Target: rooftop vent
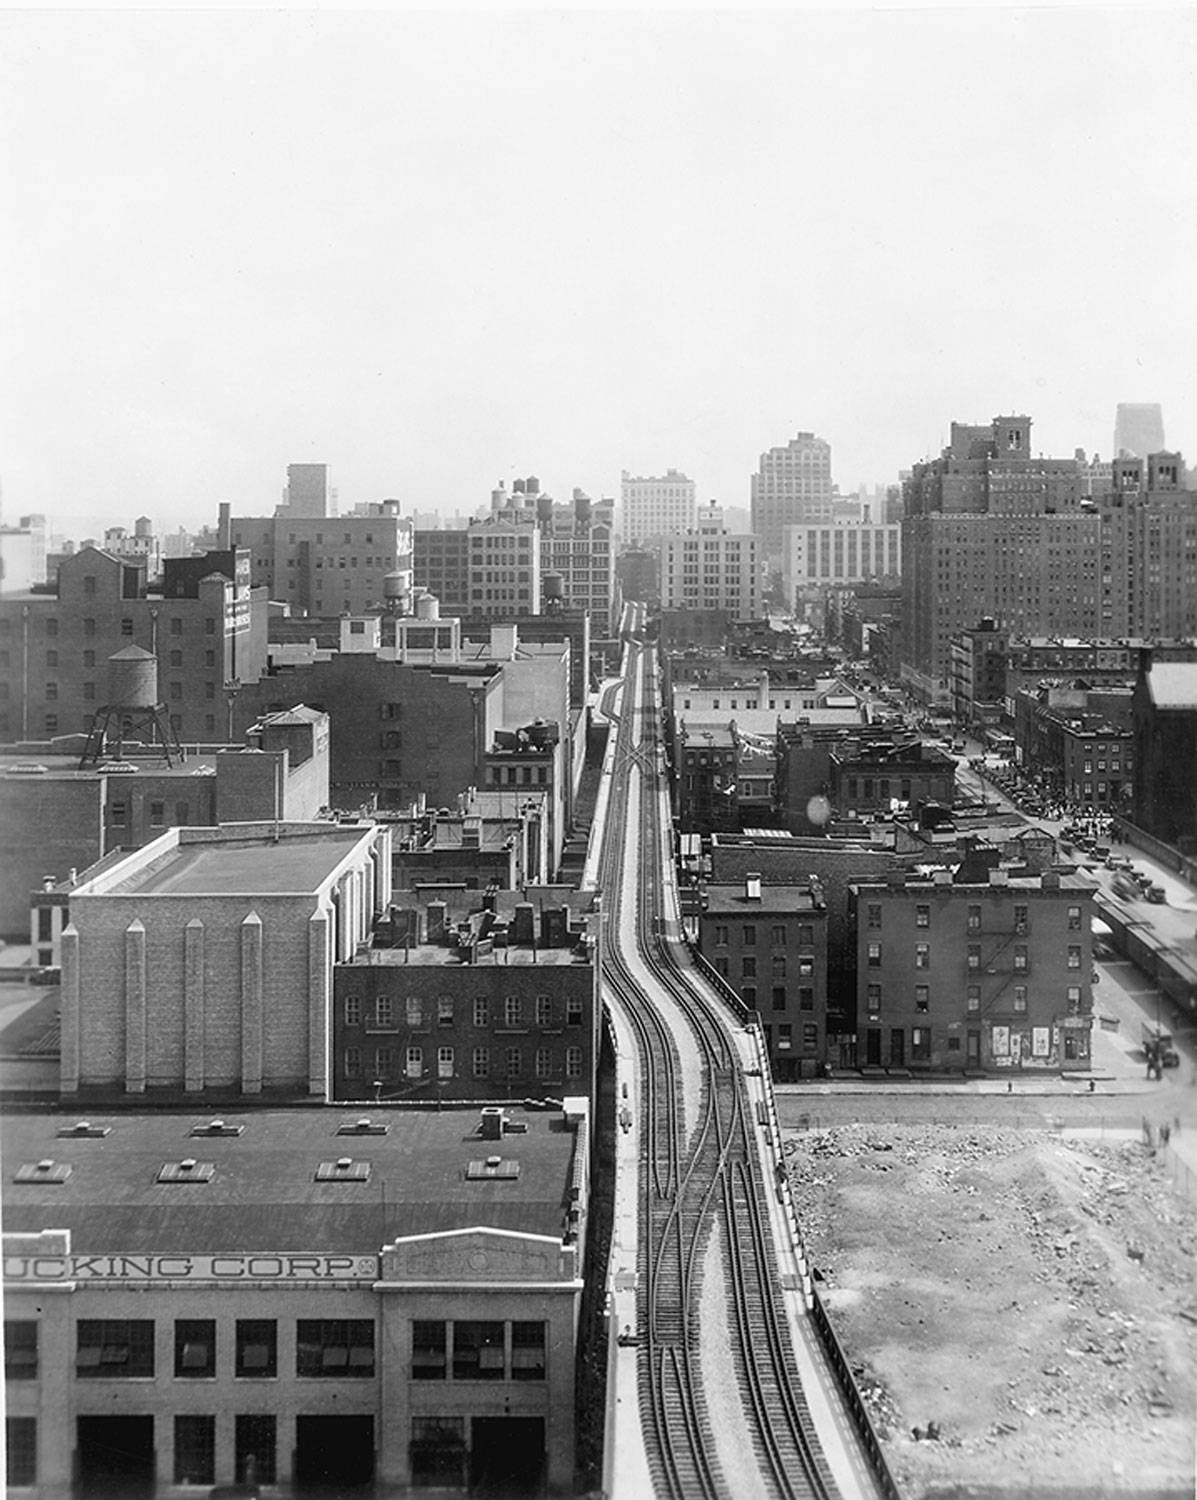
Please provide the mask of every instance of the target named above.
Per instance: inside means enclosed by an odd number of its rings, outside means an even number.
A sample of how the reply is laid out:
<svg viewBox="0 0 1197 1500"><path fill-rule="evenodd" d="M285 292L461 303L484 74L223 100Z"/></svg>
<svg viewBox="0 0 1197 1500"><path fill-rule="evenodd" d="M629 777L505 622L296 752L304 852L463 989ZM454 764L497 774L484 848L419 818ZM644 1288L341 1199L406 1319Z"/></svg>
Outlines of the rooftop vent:
<svg viewBox="0 0 1197 1500"><path fill-rule="evenodd" d="M483 1160L471 1160L467 1166L466 1177L468 1181L495 1180L517 1180L520 1175L520 1163L513 1159L504 1159L498 1156L490 1156Z"/></svg>
<svg viewBox="0 0 1197 1500"><path fill-rule="evenodd" d="M193 1158L185 1158L177 1162L167 1162L160 1168L157 1178L158 1183L186 1183L193 1182L204 1183L210 1181L214 1174L214 1163L200 1162Z"/></svg>
<svg viewBox="0 0 1197 1500"><path fill-rule="evenodd" d="M70 1165L65 1163L57 1163L50 1159L43 1159L35 1163L22 1164L15 1173L14 1180L19 1183L63 1183L69 1176L72 1169Z"/></svg>
<svg viewBox="0 0 1197 1500"><path fill-rule="evenodd" d="M93 1124L85 1119L72 1125L60 1128L56 1134L61 1138L102 1138L108 1136L111 1127Z"/></svg>
<svg viewBox="0 0 1197 1500"><path fill-rule="evenodd" d="M351 1122L344 1122L338 1127L337 1135L387 1135L388 1127L384 1122L376 1122L367 1116L362 1116Z"/></svg>
<svg viewBox="0 0 1197 1500"><path fill-rule="evenodd" d="M505 1125L505 1117L504 1112L501 1108L493 1106L483 1107L481 1112L480 1133L480 1138L484 1140L499 1140L503 1137Z"/></svg>
<svg viewBox="0 0 1197 1500"><path fill-rule="evenodd" d="M334 1161L326 1161L319 1164L315 1176L317 1182L349 1181L354 1182L364 1182L369 1180L371 1170L370 1163L366 1161L357 1161L350 1157L342 1157Z"/></svg>
<svg viewBox="0 0 1197 1500"><path fill-rule="evenodd" d="M762 899L762 881L759 873L747 873L745 879L745 891L746 899L758 901Z"/></svg>
<svg viewBox="0 0 1197 1500"><path fill-rule="evenodd" d="M237 1137L243 1133L244 1126L240 1124L232 1124L221 1118L214 1118L209 1121L197 1124L190 1131L190 1136L215 1137Z"/></svg>

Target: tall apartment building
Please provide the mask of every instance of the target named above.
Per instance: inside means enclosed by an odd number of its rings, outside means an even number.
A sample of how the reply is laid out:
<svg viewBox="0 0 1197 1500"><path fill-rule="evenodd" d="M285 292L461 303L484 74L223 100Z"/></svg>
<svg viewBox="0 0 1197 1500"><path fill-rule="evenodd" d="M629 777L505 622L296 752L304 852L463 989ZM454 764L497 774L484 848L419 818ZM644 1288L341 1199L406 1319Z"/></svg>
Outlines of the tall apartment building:
<svg viewBox="0 0 1197 1500"><path fill-rule="evenodd" d="M694 529L696 522L696 486L694 481L671 467L662 477L632 476L625 469L621 475L621 532L623 543L634 546L652 539L673 535Z"/></svg>
<svg viewBox="0 0 1197 1500"><path fill-rule="evenodd" d="M758 539L754 535L731 534L712 524L706 524L683 535L666 537L660 543L660 587L662 607L666 609L720 610L739 620L753 618L760 612L761 588Z"/></svg>
<svg viewBox="0 0 1197 1500"><path fill-rule="evenodd" d="M329 489L327 465L321 463L289 464L287 471L287 483L284 487L280 509L289 519L306 518L322 518L336 514L336 492Z"/></svg>
<svg viewBox="0 0 1197 1500"><path fill-rule="evenodd" d="M814 584L823 584L839 586L888 577L897 578L901 572L901 526L860 523L838 523L829 525L797 525L784 527L782 577L787 599L792 600L796 589Z"/></svg>
<svg viewBox="0 0 1197 1500"><path fill-rule="evenodd" d="M1113 453L1115 457L1128 456L1144 458L1151 454L1160 452L1166 448L1162 409L1158 403L1119 403L1116 412Z"/></svg>
<svg viewBox="0 0 1197 1500"><path fill-rule="evenodd" d="M421 529L414 534L413 583L436 595L444 611L468 619L495 620L539 616L547 608L588 612L594 636L605 639L615 627L617 586L614 562L614 502L608 499L597 501L575 488L571 502L557 503L532 476L515 480L510 492L503 484L492 491L490 512L464 529Z"/></svg>
<svg viewBox="0 0 1197 1500"><path fill-rule="evenodd" d="M951 640L983 614L1017 634L1101 634L1104 591L1101 519L1083 496L1079 461L1031 456L1031 419L1024 415L999 416L985 427L952 423L950 443L937 458L915 465L904 485L905 516L902 525L904 640L904 671L929 694L947 691Z"/></svg>
<svg viewBox="0 0 1197 1500"><path fill-rule="evenodd" d="M1197 635L1197 493L1183 488L1185 469L1180 453L1157 452L1146 458L1119 458L1113 462L1111 491L1097 501L1103 527L1103 635L1108 638L1144 637L1157 639Z"/></svg>
<svg viewBox="0 0 1197 1500"><path fill-rule="evenodd" d="M833 517L830 445L810 432L799 432L786 446L773 448L760 455L759 470L751 479L751 528L759 540L764 561L769 568L780 568L784 550L784 526L811 523L830 523Z"/></svg>
<svg viewBox="0 0 1197 1500"><path fill-rule="evenodd" d="M397 500L367 503L345 517L306 513L310 498L305 489L299 511L281 505L273 517L233 517L230 505L221 504L218 527L222 546L245 548L252 553L252 583L266 589L270 599L288 604L294 613L309 615L360 614L392 602L403 612L412 589L412 538L410 522L400 517Z"/></svg>
<svg viewBox="0 0 1197 1500"><path fill-rule="evenodd" d="M63 559L54 589L0 597L0 742L46 739L87 732L99 707L112 702L109 660L122 650L137 645L157 658L157 684L171 725L181 740L212 742L228 733L228 697L233 685L256 681L266 668L267 595L251 585L249 553L234 549L207 553L203 558L167 559L160 587L149 591L144 568L89 546Z"/></svg>

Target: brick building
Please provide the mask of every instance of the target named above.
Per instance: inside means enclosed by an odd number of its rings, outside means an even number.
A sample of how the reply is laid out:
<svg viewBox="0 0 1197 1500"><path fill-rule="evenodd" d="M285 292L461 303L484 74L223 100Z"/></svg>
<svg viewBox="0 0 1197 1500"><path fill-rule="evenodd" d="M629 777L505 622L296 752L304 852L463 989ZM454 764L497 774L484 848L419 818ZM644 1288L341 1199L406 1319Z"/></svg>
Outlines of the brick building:
<svg viewBox="0 0 1197 1500"><path fill-rule="evenodd" d="M800 885L771 885L752 872L736 885L708 884L704 891L699 927L699 946L704 956L750 1008L759 1011L774 1078L781 1083L819 1075L827 1063L827 907L817 880Z"/></svg>
<svg viewBox="0 0 1197 1500"><path fill-rule="evenodd" d="M458 1110L258 1110L211 1117L167 1111L71 1116L42 1112L4 1118L6 1170L3 1186L8 1494L59 1500L72 1495L205 1496L213 1484L256 1483L268 1494L485 1493L571 1495L574 1486L576 1349L588 1207L589 1133L585 1100L551 1110L496 1109L488 1118Z"/></svg>
<svg viewBox="0 0 1197 1500"><path fill-rule="evenodd" d="M1059 686L1044 684L1036 690L1015 693L1013 733L1017 759L1046 790L1068 802L1102 812L1117 811L1129 804L1135 779L1130 687L1092 690L1083 685Z"/></svg>
<svg viewBox="0 0 1197 1500"><path fill-rule="evenodd" d="M1159 660L1155 652L1143 652L1133 695L1133 733L1136 766L1134 820L1149 833L1190 853L1197 845L1197 650L1189 660Z"/></svg>
<svg viewBox="0 0 1197 1500"><path fill-rule="evenodd" d="M479 895L449 888L395 893L388 921L379 925L375 945L348 958L335 969L333 1022L334 1096L341 1099L492 1100L594 1096L599 1034L597 914L593 896L557 886Z"/></svg>
<svg viewBox="0 0 1197 1500"><path fill-rule="evenodd" d="M937 871L929 880L894 871L885 882L857 882L850 892L849 913L855 927L858 1064L863 1067L921 1071L1084 1071L1090 1066L1093 881L1051 871L1028 877L967 861L955 872Z"/></svg>
<svg viewBox="0 0 1197 1500"><path fill-rule="evenodd" d="M889 811L893 800L913 806L933 802L950 808L954 800L956 763L953 757L918 740L888 744L866 744L850 740L830 750L828 759L832 801L839 814L854 813L858 815Z"/></svg>
<svg viewBox="0 0 1197 1500"><path fill-rule="evenodd" d="M370 938L374 918L390 902L390 830L378 825L269 822L211 828L171 828L138 851L111 856L85 875L69 892L69 924L62 933L61 1090L63 1096L121 1094L226 1098L263 1094L327 1099L331 1087L329 1037L333 969Z"/></svg>
<svg viewBox="0 0 1197 1500"><path fill-rule="evenodd" d="M98 709L110 700L109 660L123 649L136 645L156 658L158 687L171 727L182 741L210 742L229 734L231 685L255 681L266 667L267 600L265 591L250 586L250 553L228 549L196 559L166 559L160 592L149 589L143 563L122 560L89 546L63 560L53 589L0 596L0 742L40 741L88 731Z"/></svg>

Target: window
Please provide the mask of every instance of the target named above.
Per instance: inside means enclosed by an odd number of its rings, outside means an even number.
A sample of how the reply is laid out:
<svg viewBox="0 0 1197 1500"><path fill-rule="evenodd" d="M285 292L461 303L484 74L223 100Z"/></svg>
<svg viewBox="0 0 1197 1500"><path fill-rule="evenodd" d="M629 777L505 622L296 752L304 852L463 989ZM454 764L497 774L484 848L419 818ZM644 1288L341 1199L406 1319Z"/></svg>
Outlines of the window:
<svg viewBox="0 0 1197 1500"><path fill-rule="evenodd" d="M930 1029L925 1027L913 1027L911 1033L911 1055L913 1061L930 1061Z"/></svg>
<svg viewBox="0 0 1197 1500"><path fill-rule="evenodd" d="M85 637L94 637L96 633L96 620L93 618L85 618L83 622L84 633ZM92 653L85 653L85 659L88 654L91 654L91 661L84 664L91 665L95 665L95 656L93 651Z"/></svg>
<svg viewBox="0 0 1197 1500"><path fill-rule="evenodd" d="M778 1050L792 1050L792 1040L793 1028L791 1023L780 1023L778 1029Z"/></svg>
<svg viewBox="0 0 1197 1500"><path fill-rule="evenodd" d="M868 942L867 949L867 965L870 967L880 967L882 964L882 949L881 942Z"/></svg>
<svg viewBox="0 0 1197 1500"><path fill-rule="evenodd" d="M178 636L183 634L183 620L179 617L171 617L169 624L169 634Z"/></svg>
<svg viewBox="0 0 1197 1500"><path fill-rule="evenodd" d="M784 946L787 941L787 931L785 925L774 925L772 929L772 943L776 946Z"/></svg>
<svg viewBox="0 0 1197 1500"><path fill-rule="evenodd" d="M479 1029L487 1028L490 1023L490 1010L488 997L476 997L473 1002L473 1025Z"/></svg>
<svg viewBox="0 0 1197 1500"><path fill-rule="evenodd" d="M566 1024L580 1026L583 1021L583 1000L579 997L569 997L566 1002Z"/></svg>
<svg viewBox="0 0 1197 1500"><path fill-rule="evenodd" d="M410 1080L423 1078L423 1050L421 1046L409 1046L405 1050L405 1076Z"/></svg>
<svg viewBox="0 0 1197 1500"><path fill-rule="evenodd" d="M450 1046L440 1046L438 1050L437 1066L438 1072L437 1076L441 1079L453 1078L454 1068L454 1048Z"/></svg>
<svg viewBox="0 0 1197 1500"><path fill-rule="evenodd" d="M505 1051L505 1071L508 1078L518 1078L522 1071L522 1053L520 1047L507 1047Z"/></svg>
<svg viewBox="0 0 1197 1500"><path fill-rule="evenodd" d="M1079 969L1081 966L1081 947L1078 945L1069 945L1067 951L1067 967L1070 969Z"/></svg>
<svg viewBox="0 0 1197 1500"><path fill-rule="evenodd" d="M583 1049L577 1045L566 1047L566 1063L565 1070L566 1078L570 1080L581 1079L583 1071Z"/></svg>
<svg viewBox="0 0 1197 1500"><path fill-rule="evenodd" d="M36 1379L38 1372L38 1325L36 1320L4 1319L4 1341L5 1381L14 1380Z"/></svg>
<svg viewBox="0 0 1197 1500"><path fill-rule="evenodd" d="M880 1013L881 1005L881 984L871 983L867 987L867 1006L869 1014L874 1017Z"/></svg>
<svg viewBox="0 0 1197 1500"><path fill-rule="evenodd" d="M173 668L181 668L183 664L183 654L181 650L176 649L170 651L168 659L169 665Z"/></svg>
<svg viewBox="0 0 1197 1500"><path fill-rule="evenodd" d="M799 1009L813 1011L814 1007L814 989L810 986L800 986L798 991L799 1001Z"/></svg>
<svg viewBox="0 0 1197 1500"><path fill-rule="evenodd" d="M541 1380L545 1379L546 1359L546 1346L545 1323L541 1321L516 1321L511 1324L511 1380Z"/></svg>
<svg viewBox="0 0 1197 1500"><path fill-rule="evenodd" d="M235 1374L239 1377L272 1377L277 1375L277 1328L275 1320L240 1320L236 1320L236 1341Z"/></svg>
<svg viewBox="0 0 1197 1500"><path fill-rule="evenodd" d="M728 942L728 926L720 924L715 926L715 932L714 941L717 946L725 946Z"/></svg>
<svg viewBox="0 0 1197 1500"><path fill-rule="evenodd" d="M83 664L85 668L94 668L96 661L96 655L95 651L90 649L83 652ZM90 633L94 633L94 629ZM94 621L92 623L94 627Z"/></svg>
<svg viewBox="0 0 1197 1500"><path fill-rule="evenodd" d="M299 1319L297 1323L296 1372L298 1377L336 1376L342 1378L370 1378L375 1374L374 1325L370 1319Z"/></svg>
<svg viewBox="0 0 1197 1500"><path fill-rule="evenodd" d="M1080 930L1081 926L1081 908L1078 906L1069 906L1067 910L1067 924L1069 930Z"/></svg>
<svg viewBox="0 0 1197 1500"><path fill-rule="evenodd" d="M915 985L915 1008L917 1012L923 1013L927 1013L929 1009L929 987L926 985Z"/></svg>
<svg viewBox="0 0 1197 1500"><path fill-rule="evenodd" d="M1067 1008L1068 1014L1072 1015L1081 1014L1081 990L1079 986L1069 986L1067 989Z"/></svg>
<svg viewBox="0 0 1197 1500"><path fill-rule="evenodd" d="M344 1022L346 1026L355 1027L361 1025L361 1000L359 996L346 996L344 1002Z"/></svg>
<svg viewBox="0 0 1197 1500"><path fill-rule="evenodd" d="M210 1378L215 1376L215 1320L176 1320L174 1327L174 1373L177 1378Z"/></svg>
<svg viewBox="0 0 1197 1500"><path fill-rule="evenodd" d="M1024 945L1015 945L1013 964L1015 972L1027 972L1029 965L1028 948Z"/></svg>
<svg viewBox="0 0 1197 1500"><path fill-rule="evenodd" d="M49 637L56 637L59 632L58 621L55 617L46 618L45 625L45 634Z"/></svg>
<svg viewBox="0 0 1197 1500"><path fill-rule="evenodd" d="M930 965L930 952L929 945L925 943L918 943L915 947L915 967L918 969L927 969Z"/></svg>
<svg viewBox="0 0 1197 1500"><path fill-rule="evenodd" d="M817 1050L818 1042L818 1029L815 1023L803 1023L803 1051L812 1051Z"/></svg>
<svg viewBox="0 0 1197 1500"><path fill-rule="evenodd" d="M80 1320L77 1326L76 1372L79 1378L121 1378L154 1377L154 1320Z"/></svg>
<svg viewBox="0 0 1197 1500"><path fill-rule="evenodd" d="M774 1011L784 1011L786 1007L786 990L784 986L774 986L772 992L772 1007Z"/></svg>
<svg viewBox="0 0 1197 1500"><path fill-rule="evenodd" d="M1013 1007L1016 1012L1026 1013L1027 1008L1027 987L1024 985L1016 985L1013 991Z"/></svg>
<svg viewBox="0 0 1197 1500"><path fill-rule="evenodd" d="M753 924L743 926L742 932L743 944L746 946L755 946L756 940L756 926Z"/></svg>
<svg viewBox="0 0 1197 1500"><path fill-rule="evenodd" d="M453 1345L452 1372L454 1380L503 1380L505 1373L504 1324L500 1322L456 1321L453 1325Z"/></svg>
<svg viewBox="0 0 1197 1500"><path fill-rule="evenodd" d="M51 735L57 734L58 730L58 718L57 714L47 713L44 717L44 733Z"/></svg>
<svg viewBox="0 0 1197 1500"><path fill-rule="evenodd" d="M394 1014L393 997L386 994L378 994L375 1001L375 1018L377 1027L391 1028L394 1024Z"/></svg>
<svg viewBox="0 0 1197 1500"><path fill-rule="evenodd" d="M979 931L981 927L981 909L980 905L969 905L967 915L967 928L971 931Z"/></svg>
<svg viewBox="0 0 1197 1500"><path fill-rule="evenodd" d="M504 1018L505 1026L509 1028L520 1027L522 1020L522 997L508 995L504 1001Z"/></svg>
<svg viewBox="0 0 1197 1500"><path fill-rule="evenodd" d="M6 1421L6 1487L33 1486L37 1481L37 1431L36 1418L7 1416Z"/></svg>
<svg viewBox="0 0 1197 1500"><path fill-rule="evenodd" d="M238 1414L235 1420L235 1456L236 1472L243 1475L252 1458L257 1483L271 1485L275 1484L276 1464L276 1419L274 1415Z"/></svg>
<svg viewBox="0 0 1197 1500"><path fill-rule="evenodd" d="M447 1374L446 1343L446 1323L441 1321L414 1320L412 1327L412 1355L411 1378L415 1380L444 1380Z"/></svg>
<svg viewBox="0 0 1197 1500"><path fill-rule="evenodd" d="M552 998L547 995L538 995L535 1002L537 1027L544 1028L551 1026L552 1022Z"/></svg>
<svg viewBox="0 0 1197 1500"><path fill-rule="evenodd" d="M58 667L59 659L57 650L47 650L46 655L46 667Z"/></svg>
<svg viewBox="0 0 1197 1500"><path fill-rule="evenodd" d="M966 996L966 1009L970 1012L976 1012L980 1010L980 987L976 985L971 985L967 987Z"/></svg>
<svg viewBox="0 0 1197 1500"><path fill-rule="evenodd" d="M454 1023L454 1004L452 996L439 996L437 1003L437 1009L438 1027L451 1027Z"/></svg>
<svg viewBox="0 0 1197 1500"><path fill-rule="evenodd" d="M1025 905L1015 905L1014 910L1014 931L1019 934L1025 934L1029 929L1029 908Z"/></svg>
<svg viewBox="0 0 1197 1500"><path fill-rule="evenodd" d="M361 1052L360 1047L347 1047L344 1052L344 1076L348 1079L360 1078L362 1069Z"/></svg>
<svg viewBox="0 0 1197 1500"><path fill-rule="evenodd" d="M981 948L979 944L969 944L967 948L967 967L971 970L979 970L981 966Z"/></svg>
<svg viewBox="0 0 1197 1500"><path fill-rule="evenodd" d="M374 1078L380 1081L387 1080L392 1076L394 1065L394 1049L390 1047L377 1047L375 1053Z"/></svg>
<svg viewBox="0 0 1197 1500"><path fill-rule="evenodd" d="M408 996L405 1001L406 1021L408 1027L420 1027L423 1022L423 1012L421 998L414 996Z"/></svg>
<svg viewBox="0 0 1197 1500"><path fill-rule="evenodd" d="M165 826L165 806L164 802L155 800L150 802L150 825L153 827L160 827Z"/></svg>
<svg viewBox="0 0 1197 1500"><path fill-rule="evenodd" d="M773 954L771 964L772 974L774 978L782 978L786 977L786 958L784 954Z"/></svg>
<svg viewBox="0 0 1197 1500"><path fill-rule="evenodd" d="M756 974L756 961L754 956L744 956L742 959L742 977L747 978L755 978Z"/></svg>
<svg viewBox="0 0 1197 1500"><path fill-rule="evenodd" d="M925 928L929 927L930 921L930 909L929 905L920 905L915 906L915 925L919 928Z"/></svg>
<svg viewBox="0 0 1197 1500"><path fill-rule="evenodd" d="M880 928L882 925L882 905L871 903L867 905L867 926L871 928Z"/></svg>
<svg viewBox="0 0 1197 1500"><path fill-rule="evenodd" d="M125 617L120 621L120 633L122 637L132 637L133 633L133 619Z"/></svg>
<svg viewBox="0 0 1197 1500"><path fill-rule="evenodd" d="M182 1485L212 1485L215 1481L215 1417L211 1415L175 1415L174 1420L174 1483Z"/></svg>

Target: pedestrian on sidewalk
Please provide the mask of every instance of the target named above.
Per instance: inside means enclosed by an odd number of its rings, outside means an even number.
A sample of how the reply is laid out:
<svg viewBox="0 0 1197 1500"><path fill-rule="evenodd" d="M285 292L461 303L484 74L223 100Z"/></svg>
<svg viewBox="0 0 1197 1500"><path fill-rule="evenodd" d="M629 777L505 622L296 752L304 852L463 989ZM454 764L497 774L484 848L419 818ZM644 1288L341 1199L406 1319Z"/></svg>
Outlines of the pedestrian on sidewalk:
<svg viewBox="0 0 1197 1500"><path fill-rule="evenodd" d="M1162 1145L1166 1148L1169 1143L1171 1132L1171 1126L1165 1121L1160 1127L1160 1137Z"/></svg>

